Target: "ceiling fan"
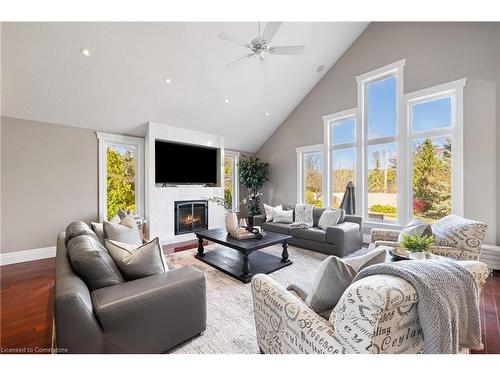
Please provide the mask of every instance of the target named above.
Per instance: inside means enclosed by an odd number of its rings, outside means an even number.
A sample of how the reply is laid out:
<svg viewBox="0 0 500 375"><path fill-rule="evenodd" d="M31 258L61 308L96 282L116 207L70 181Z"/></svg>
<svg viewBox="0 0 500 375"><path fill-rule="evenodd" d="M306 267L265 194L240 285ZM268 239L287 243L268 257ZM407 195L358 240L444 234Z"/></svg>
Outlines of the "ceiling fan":
<svg viewBox="0 0 500 375"><path fill-rule="evenodd" d="M267 22L267 23L265 28L261 35L260 28L260 21L258 24L258 36L249 43L243 41L236 37L234 37L225 33L220 33L218 36L219 39L231 42L243 47L250 49L251 52L243 56L242 56L226 65L228 67L245 58L245 57L249 58L255 56L259 57L261 60L265 60L268 55L302 55L305 50L305 46L270 46L271 41L282 24L282 22Z"/></svg>

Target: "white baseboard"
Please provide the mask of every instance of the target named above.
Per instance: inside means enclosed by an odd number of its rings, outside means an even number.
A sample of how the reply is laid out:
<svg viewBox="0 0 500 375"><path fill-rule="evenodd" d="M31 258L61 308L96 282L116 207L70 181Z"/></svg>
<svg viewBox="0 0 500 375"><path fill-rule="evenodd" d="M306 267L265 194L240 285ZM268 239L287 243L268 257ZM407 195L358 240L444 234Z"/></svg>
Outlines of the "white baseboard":
<svg viewBox="0 0 500 375"><path fill-rule="evenodd" d="M56 247L54 246L49 247L34 249L25 250L6 253L0 254L0 266L31 261L55 257L56 253Z"/></svg>

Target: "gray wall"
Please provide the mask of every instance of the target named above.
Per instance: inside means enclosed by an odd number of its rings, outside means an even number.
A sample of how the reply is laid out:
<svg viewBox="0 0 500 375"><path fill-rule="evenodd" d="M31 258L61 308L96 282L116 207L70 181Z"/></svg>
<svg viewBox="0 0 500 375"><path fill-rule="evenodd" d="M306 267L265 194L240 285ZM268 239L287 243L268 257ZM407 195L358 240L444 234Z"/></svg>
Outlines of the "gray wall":
<svg viewBox="0 0 500 375"><path fill-rule="evenodd" d="M55 245L57 233L65 228L73 220L96 221L98 213L98 148L95 133L91 130L11 118L1 117L1 165L2 175L1 198L2 202L1 211L2 236L1 253L51 246Z"/></svg>
<svg viewBox="0 0 500 375"><path fill-rule="evenodd" d="M499 189L500 185L500 158L498 154L500 119L500 101L499 96L500 76L500 23L372 23L312 90L261 148L257 153L258 157L270 163L271 181L265 190L265 201L275 204L296 201L296 147L323 143L322 116L357 106L357 91L355 76L401 59L406 58L404 81L404 92L409 92L449 81L467 77L467 85L464 91L464 176L465 216L488 223L487 241L493 243L500 240L500 214Z"/></svg>

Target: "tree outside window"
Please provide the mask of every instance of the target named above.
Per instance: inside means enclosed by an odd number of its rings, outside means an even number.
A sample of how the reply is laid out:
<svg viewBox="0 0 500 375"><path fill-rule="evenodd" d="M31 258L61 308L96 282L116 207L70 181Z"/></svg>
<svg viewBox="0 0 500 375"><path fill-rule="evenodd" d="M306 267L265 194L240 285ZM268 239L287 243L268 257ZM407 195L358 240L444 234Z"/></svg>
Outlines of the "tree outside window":
<svg viewBox="0 0 500 375"><path fill-rule="evenodd" d="M314 153L308 153L304 154L303 159L304 188L304 202L307 204L311 204L317 207L322 207L322 190L323 166L322 153L316 152Z"/></svg>

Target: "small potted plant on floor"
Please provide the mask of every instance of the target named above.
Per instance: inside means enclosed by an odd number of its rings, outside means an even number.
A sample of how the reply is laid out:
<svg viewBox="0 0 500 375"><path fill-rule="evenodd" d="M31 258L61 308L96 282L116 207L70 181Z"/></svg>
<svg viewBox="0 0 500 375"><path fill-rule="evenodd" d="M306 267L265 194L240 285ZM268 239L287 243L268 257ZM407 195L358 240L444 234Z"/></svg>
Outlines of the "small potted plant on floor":
<svg viewBox="0 0 500 375"><path fill-rule="evenodd" d="M426 255L425 254L434 243L434 236L420 236L404 234L402 240L400 244L402 248L406 250L406 257L413 259L425 259Z"/></svg>

